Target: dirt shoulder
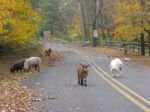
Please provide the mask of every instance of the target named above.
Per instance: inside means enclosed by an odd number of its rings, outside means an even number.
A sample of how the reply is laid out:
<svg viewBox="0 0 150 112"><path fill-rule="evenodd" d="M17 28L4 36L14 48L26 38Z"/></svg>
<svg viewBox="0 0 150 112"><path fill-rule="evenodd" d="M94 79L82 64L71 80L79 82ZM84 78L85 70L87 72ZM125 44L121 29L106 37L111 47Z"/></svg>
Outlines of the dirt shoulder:
<svg viewBox="0 0 150 112"><path fill-rule="evenodd" d="M102 53L108 56L122 58L129 57L133 62L142 66L143 67L149 68L150 70L150 56L139 56L141 55L133 54L125 55L124 51L112 48L98 47L96 48L90 48L90 49L95 51L98 52Z"/></svg>
<svg viewBox="0 0 150 112"><path fill-rule="evenodd" d="M10 68L14 62L18 60L19 59L32 56L40 56L41 51L42 53L41 49L37 50L36 50L28 52L19 55L7 57L0 58L0 111L9 112L22 112L33 111L29 109L34 109L31 107L31 103L32 97L35 97L36 95L37 94L33 91L29 89L22 87L19 86L20 81L26 78L30 75L32 75L32 73L21 73L11 74L10 72ZM57 61L61 60L62 56L57 52L53 51L50 56L42 57L41 58L42 60L41 69L44 69L50 66L53 66Z"/></svg>

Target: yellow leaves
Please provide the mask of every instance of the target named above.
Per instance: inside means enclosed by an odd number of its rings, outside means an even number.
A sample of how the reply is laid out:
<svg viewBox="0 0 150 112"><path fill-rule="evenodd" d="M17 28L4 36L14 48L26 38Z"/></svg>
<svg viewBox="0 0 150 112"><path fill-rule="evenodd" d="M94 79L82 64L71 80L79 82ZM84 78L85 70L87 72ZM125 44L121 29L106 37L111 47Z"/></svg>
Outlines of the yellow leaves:
<svg viewBox="0 0 150 112"><path fill-rule="evenodd" d="M148 24L144 26L144 29L150 30L150 25Z"/></svg>
<svg viewBox="0 0 150 112"><path fill-rule="evenodd" d="M115 8L116 14L116 15L114 19L114 22L117 26L115 30L115 38L118 39L129 41L134 40L132 39L137 38L144 29L144 28L148 28L150 26L148 22L149 20L147 18L148 13L150 14L149 12L144 12L142 8L143 8L141 4L142 3L137 0L128 0L122 1L118 0L116 4L116 10ZM143 23L140 22L143 21ZM147 3L146 1L145 3Z"/></svg>
<svg viewBox="0 0 150 112"><path fill-rule="evenodd" d="M69 26L68 31L69 36L71 39L72 40L81 40L82 37L80 36L82 35L81 28L81 23L79 13L79 11L75 16L73 20L73 23Z"/></svg>
<svg viewBox="0 0 150 112"><path fill-rule="evenodd" d="M127 22L126 21L126 19L125 18L120 16L121 17L117 17L114 21L116 24L123 23Z"/></svg>
<svg viewBox="0 0 150 112"><path fill-rule="evenodd" d="M33 10L31 4L26 0L0 0L0 6L3 6L1 7L0 8L0 41L2 41L6 43L21 43L21 44L26 42L29 38L33 36L38 29L38 26L40 22L39 20L38 13Z"/></svg>
<svg viewBox="0 0 150 112"><path fill-rule="evenodd" d="M137 3L133 4L131 8L136 11L141 11L142 8L140 3L139 2L135 2Z"/></svg>
<svg viewBox="0 0 150 112"><path fill-rule="evenodd" d="M136 38L137 38L141 31L141 28L139 27L133 27L130 25L120 25L122 26L118 26L115 31L115 37L117 40L121 40L130 41Z"/></svg>

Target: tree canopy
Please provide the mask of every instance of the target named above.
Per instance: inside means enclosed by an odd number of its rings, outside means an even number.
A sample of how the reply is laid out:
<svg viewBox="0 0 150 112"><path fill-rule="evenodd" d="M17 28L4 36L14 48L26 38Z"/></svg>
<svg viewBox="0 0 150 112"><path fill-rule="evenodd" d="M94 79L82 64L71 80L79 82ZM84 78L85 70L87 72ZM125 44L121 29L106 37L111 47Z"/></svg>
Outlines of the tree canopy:
<svg viewBox="0 0 150 112"><path fill-rule="evenodd" d="M131 0L121 1L118 0L116 4L116 9L115 7L116 14L114 18L114 21L117 27L116 28L114 34L115 34L115 38L118 39L129 41L130 41L138 37L141 32L144 32L144 29L150 29L150 21L146 18L149 16L150 18L149 12L146 11L149 3L148 1L143 3L140 2L142 1L137 0L129 1Z"/></svg>
<svg viewBox="0 0 150 112"><path fill-rule="evenodd" d="M77 3L75 4L79 3L83 5L76 5L76 7L74 15L77 15L79 7L83 9L80 11L83 11L82 16L80 13L80 22L77 23L81 25L74 24L77 26L80 26L82 30L82 37L83 39L86 32L89 39L92 38L92 28L95 20L96 20L96 24L99 31L100 37L103 37L103 39L110 38L117 40L129 41L133 41L135 39L139 37L142 32L146 34L148 34L144 32L144 29L146 29L150 30L150 1L146 0L124 0L126 1L120 0L73 0ZM75 29L79 31L80 31L80 29L76 27L71 27L71 29L69 30L75 31ZM72 20L72 24L76 22L73 18ZM87 25L84 25L84 29L82 28L84 23ZM75 18L76 18L76 16L72 16ZM83 16L84 14L84 18L82 18ZM147 35L146 38L147 40Z"/></svg>
<svg viewBox="0 0 150 112"><path fill-rule="evenodd" d="M67 2L64 1L66 0L36 0L38 2L35 2L35 0L31 0L30 1L35 9L38 10L42 18L42 22L40 26L40 30L42 35L43 30L50 30L52 31L54 36L61 37L65 35L66 35L67 32L66 27L67 29L66 20L64 16L67 12L64 14L65 11L62 10L66 10L65 5L68 5L65 3L69 3L69 1Z"/></svg>
<svg viewBox="0 0 150 112"><path fill-rule="evenodd" d="M92 30L94 22L96 22L96 26L98 29L100 36L106 39L107 37L119 40L130 41L136 38L138 38L140 33L145 31L143 29L150 29L150 1L146 0L124 0L126 1L120 0L1 0L0 3L0 42L7 44L21 44L25 43L38 32L42 34L43 30L51 30L54 36L61 38L69 37L71 40L75 40L92 39L93 32Z"/></svg>
<svg viewBox="0 0 150 112"><path fill-rule="evenodd" d="M26 43L29 38L33 37L38 30L38 26L40 22L40 19L37 12L32 9L32 5L26 0L1 0L0 3L0 38L0 42L4 44L12 44L10 45L22 44Z"/></svg>

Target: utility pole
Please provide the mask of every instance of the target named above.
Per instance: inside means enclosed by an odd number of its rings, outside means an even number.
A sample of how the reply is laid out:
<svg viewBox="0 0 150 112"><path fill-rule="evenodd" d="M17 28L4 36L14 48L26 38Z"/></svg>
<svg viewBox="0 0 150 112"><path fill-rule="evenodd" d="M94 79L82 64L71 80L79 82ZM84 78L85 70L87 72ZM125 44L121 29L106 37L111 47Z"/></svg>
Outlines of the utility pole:
<svg viewBox="0 0 150 112"><path fill-rule="evenodd" d="M96 4L96 0L93 0L93 6L94 10L92 11L94 11L94 15L93 28L93 47L96 47L97 46L98 36L97 23L96 17L97 15Z"/></svg>

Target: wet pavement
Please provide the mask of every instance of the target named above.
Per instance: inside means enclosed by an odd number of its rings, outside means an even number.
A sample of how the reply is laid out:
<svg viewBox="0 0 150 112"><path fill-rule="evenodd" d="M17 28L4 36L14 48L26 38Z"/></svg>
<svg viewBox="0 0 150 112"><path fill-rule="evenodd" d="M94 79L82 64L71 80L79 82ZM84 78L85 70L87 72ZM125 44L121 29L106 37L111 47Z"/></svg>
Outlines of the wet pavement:
<svg viewBox="0 0 150 112"><path fill-rule="evenodd" d="M39 73L31 76L24 80L21 85L26 87L32 89L37 92L38 96L37 97L41 101L34 101L32 105L36 108L35 112L144 112L144 111L117 91L112 87L105 81L100 77L97 74L92 67L89 67L89 73L87 81L87 87L78 85L77 80L77 76L76 71L77 65L83 61L83 57L78 55L76 52L81 52L95 61L97 65L101 67L105 72L110 73L109 68L109 62L114 58L108 57L103 54L98 53L91 51L86 48L82 48L82 49L69 46L64 46L60 44L59 46L47 46L57 51L61 52L64 57L64 59L56 64L56 65L47 69L43 70ZM121 77L116 79L117 80L147 99L150 100L150 87L149 89L150 81L150 70L142 68L131 61L123 61L124 65L124 73Z"/></svg>

